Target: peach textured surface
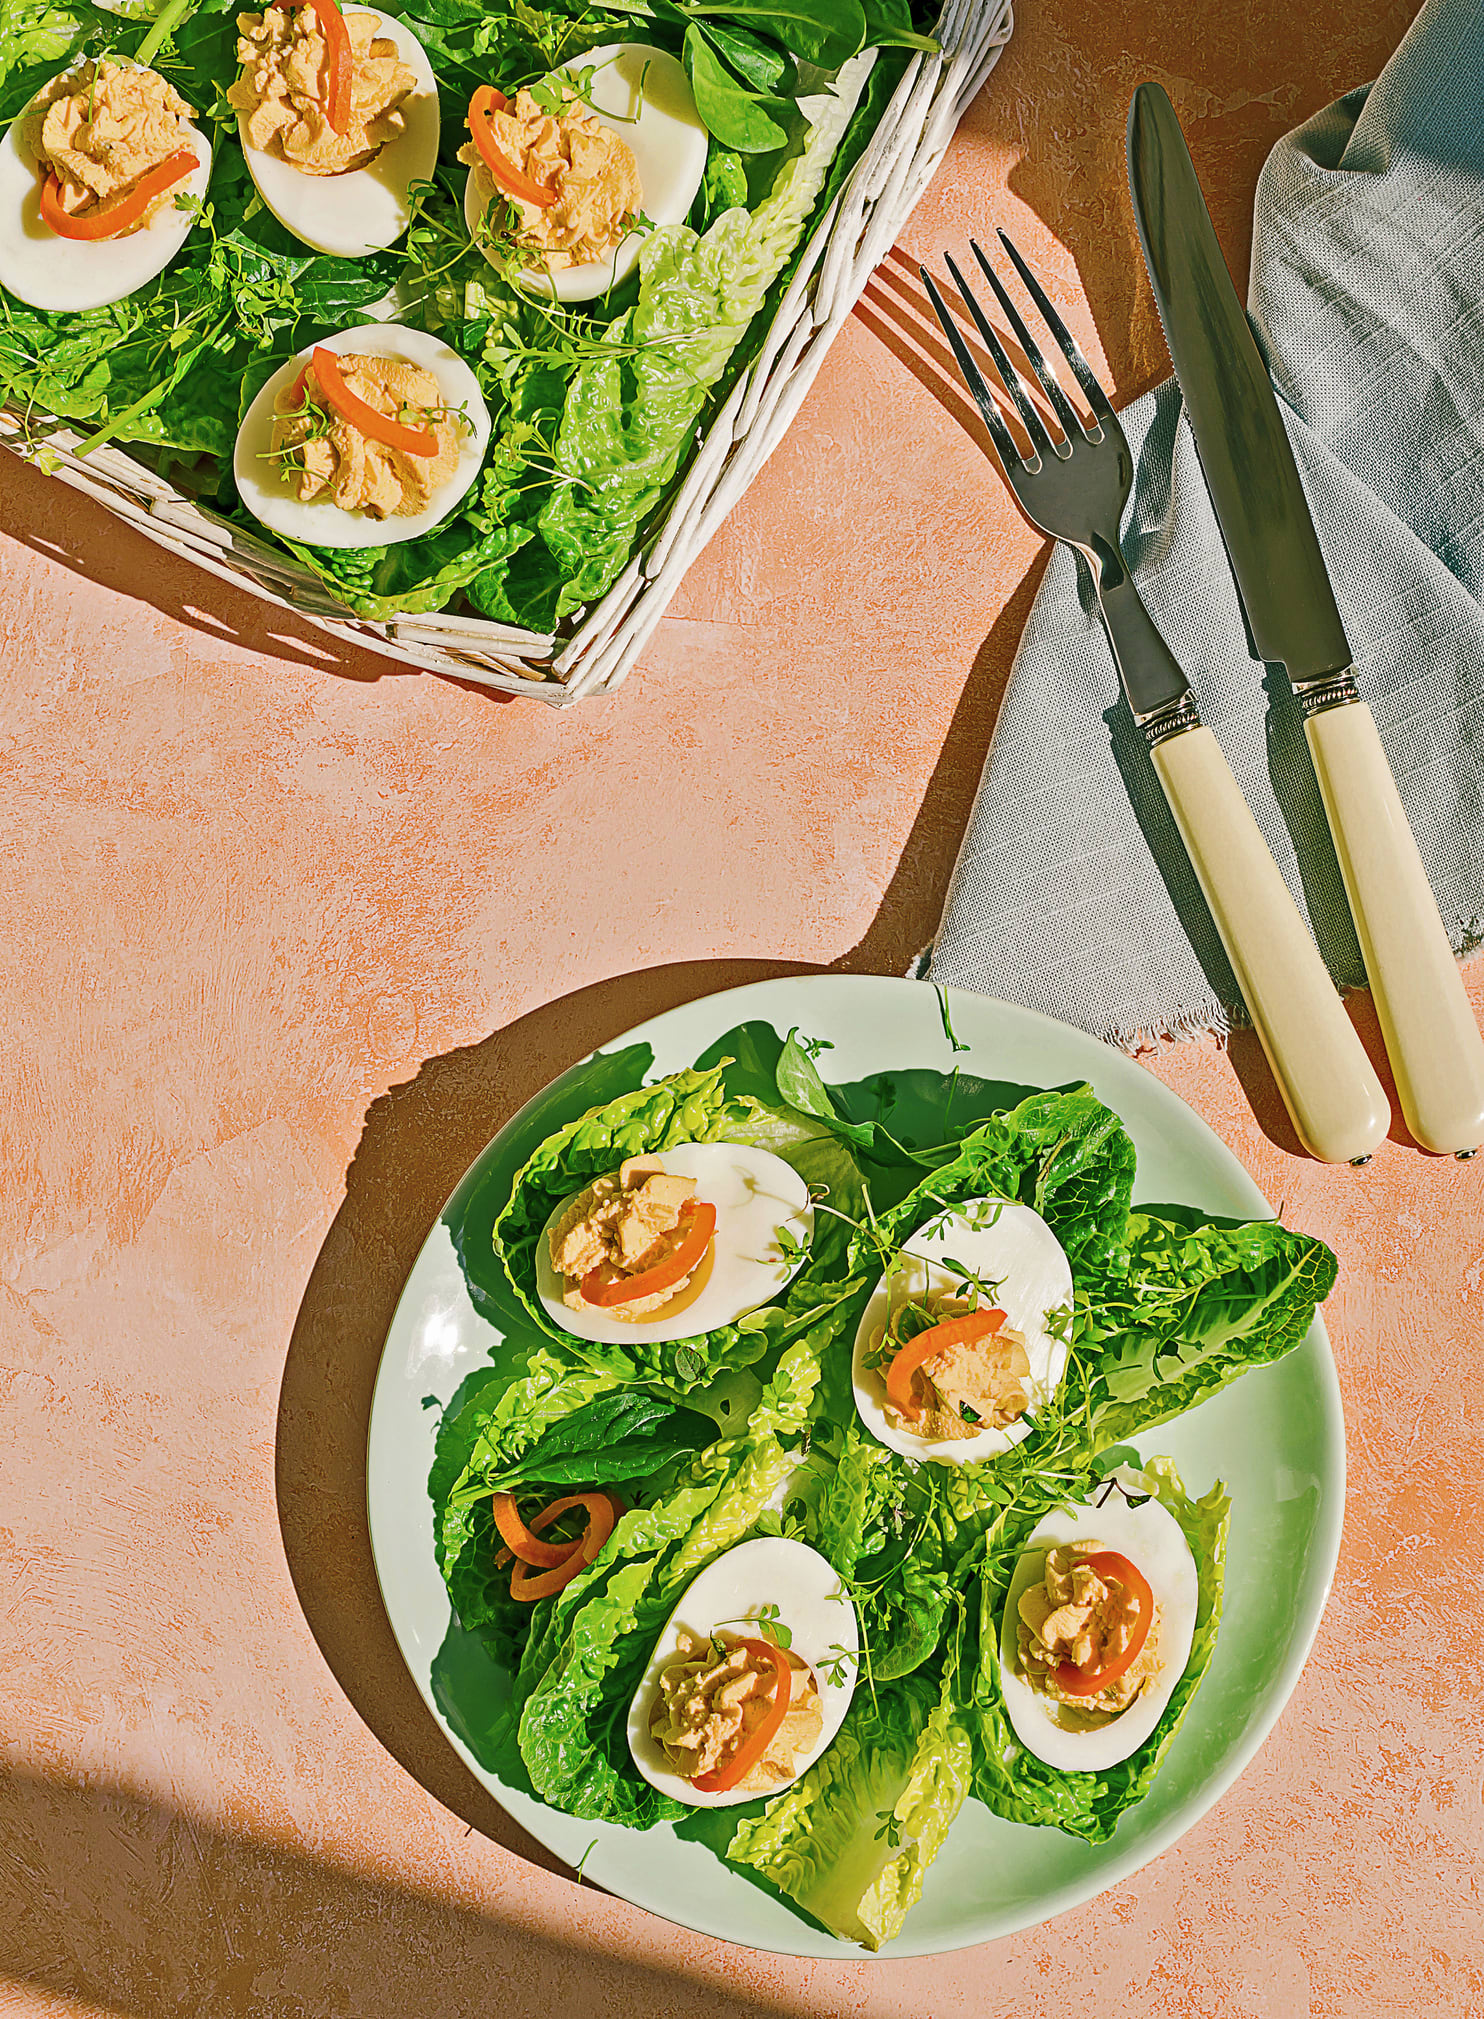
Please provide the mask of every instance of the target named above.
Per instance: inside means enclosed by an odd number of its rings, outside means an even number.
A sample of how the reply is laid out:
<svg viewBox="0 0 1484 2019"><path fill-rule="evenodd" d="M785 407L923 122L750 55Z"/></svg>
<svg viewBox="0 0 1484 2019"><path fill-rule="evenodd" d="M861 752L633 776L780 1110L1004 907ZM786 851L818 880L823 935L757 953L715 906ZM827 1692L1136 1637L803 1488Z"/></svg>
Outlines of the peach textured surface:
<svg viewBox="0 0 1484 2019"><path fill-rule="evenodd" d="M932 927L1044 549L1009 506L928 327L913 266L894 259L841 339L787 442L691 577L638 673L614 700L562 714L329 653L318 636L170 560L47 478L0 458L3 831L0 1594L0 2013L62 2014L732 2019L757 2014L964 2019L983 2014L1457 2015L1484 2010L1477 1583L1484 1442L1474 1380L1484 1271L1484 1170L1389 1142L1366 1173L1322 1168L1297 1154L1251 1039L1185 1046L1150 1063L1214 1125L1292 1222L1332 1242L1343 1270L1328 1311L1350 1427L1351 1500L1338 1580L1313 1659L1283 1720L1247 1774L1183 1843L1091 1909L991 1948L928 1961L801 1964L692 1937L570 1879L508 1823L445 1746L402 1669L376 1596L361 1512L364 1423L380 1341L405 1270L463 1166L523 1098L587 1048L673 1002L761 974L831 965L898 973ZM1378 68L1408 21L1409 3L1033 0L904 240L907 255L1010 224L1127 400L1167 371L1124 192L1123 111L1139 78L1162 78L1185 119L1229 255L1243 268L1255 174L1281 131Z"/></svg>

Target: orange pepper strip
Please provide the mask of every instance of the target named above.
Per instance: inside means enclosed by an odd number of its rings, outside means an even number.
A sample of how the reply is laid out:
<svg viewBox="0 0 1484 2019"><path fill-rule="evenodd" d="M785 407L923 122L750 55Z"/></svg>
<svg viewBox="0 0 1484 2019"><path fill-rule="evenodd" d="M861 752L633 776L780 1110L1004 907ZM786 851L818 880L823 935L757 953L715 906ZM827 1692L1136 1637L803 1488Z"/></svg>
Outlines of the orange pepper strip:
<svg viewBox="0 0 1484 2019"><path fill-rule="evenodd" d="M689 1227L682 1241L664 1260L647 1271L627 1276L612 1271L608 1263L599 1263L581 1282L581 1295L586 1302L602 1308L629 1303L675 1286L700 1263L716 1229L716 1208L706 1201L695 1201L689 1209Z"/></svg>
<svg viewBox="0 0 1484 2019"><path fill-rule="evenodd" d="M911 1423L920 1420L922 1411L912 1390L913 1377L924 1362L956 1344L967 1343L997 1332L1003 1327L1007 1314L1002 1310L990 1308L945 1321L916 1336L895 1355L887 1370L886 1387L889 1400Z"/></svg>
<svg viewBox="0 0 1484 2019"><path fill-rule="evenodd" d="M557 191L537 183L511 162L498 146L489 123L490 112L507 110L508 101L493 86L481 86L472 96L466 122L482 161L499 187L521 200L545 208L557 201Z"/></svg>
<svg viewBox="0 0 1484 2019"><path fill-rule="evenodd" d="M1092 1696L1123 1675L1141 1653L1153 1621L1154 1601L1150 1586L1136 1566L1122 1554L1114 1551L1102 1551L1081 1559L1104 1581L1120 1584L1135 1602L1137 1617L1127 1648L1099 1666L1085 1670L1067 1661L1059 1664L1051 1673L1058 1686L1071 1696Z"/></svg>
<svg viewBox="0 0 1484 2019"><path fill-rule="evenodd" d="M531 1534L551 1524L558 1511L564 1511L566 1503L555 1503L537 1515L529 1526ZM599 1489L611 1504L615 1521L628 1510L621 1495L610 1488ZM497 1554L495 1561L497 1568L503 1568L514 1560L515 1553L508 1545ZM564 1562L573 1544L562 1545L536 1545L540 1547L558 1549Z"/></svg>
<svg viewBox="0 0 1484 2019"><path fill-rule="evenodd" d="M544 1527L571 1508L582 1506L588 1511L589 1525L583 1537L571 1545L564 1556L553 1566L528 1576L526 1563L517 1561L512 1574L510 1593L517 1602L531 1602L559 1591L586 1566L592 1563L611 1534L616 1516L613 1502L605 1492L596 1492L566 1496L551 1504L536 1517L533 1527Z"/></svg>
<svg viewBox="0 0 1484 2019"><path fill-rule="evenodd" d="M344 377L336 354L321 346L315 346L312 361L324 400L340 417L367 437L381 442L405 454L420 457L432 457L438 453L438 441L435 432L415 430L370 406L351 391Z"/></svg>
<svg viewBox="0 0 1484 2019"><path fill-rule="evenodd" d="M335 0L310 0L326 44L327 71L324 109L329 124L337 134L346 134L351 123L354 56L343 16ZM273 4L292 12L302 0L272 0Z"/></svg>
<svg viewBox="0 0 1484 2019"><path fill-rule="evenodd" d="M519 1515L515 1496L507 1491L493 1495L493 1512L496 1526L515 1557L528 1564L549 1568L564 1562L575 1546L571 1541L555 1544L541 1542ZM547 1526L555 1517L549 1508L535 1518L541 1527Z"/></svg>
<svg viewBox="0 0 1484 2019"><path fill-rule="evenodd" d="M198 157L183 148L146 173L119 202L74 215L66 212L61 206L61 184L54 175L48 175L41 186L40 209L42 220L60 237L83 241L107 239L137 223L153 200L199 167Z"/></svg>
<svg viewBox="0 0 1484 2019"><path fill-rule="evenodd" d="M775 1678L772 1702L768 1711L753 1732L745 1738L728 1760L709 1772L692 1777L692 1786L702 1793L723 1793L736 1786L765 1754L788 1712L791 1693L791 1675L787 1657L771 1643L751 1639L738 1642L754 1659L764 1659L772 1666Z"/></svg>

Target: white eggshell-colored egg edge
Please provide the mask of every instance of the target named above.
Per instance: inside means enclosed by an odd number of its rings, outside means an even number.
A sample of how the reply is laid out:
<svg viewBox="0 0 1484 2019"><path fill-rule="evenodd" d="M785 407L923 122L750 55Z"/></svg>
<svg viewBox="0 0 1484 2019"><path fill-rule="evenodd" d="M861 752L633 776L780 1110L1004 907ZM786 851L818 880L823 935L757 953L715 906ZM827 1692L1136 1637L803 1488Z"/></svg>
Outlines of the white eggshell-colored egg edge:
<svg viewBox="0 0 1484 2019"><path fill-rule="evenodd" d="M1031 1432L1035 1406L1053 1395L1066 1365L1067 1346L1047 1329L1047 1313L1072 1304L1073 1288L1067 1255L1041 1216L1017 1201L974 1200L927 1223L903 1245L914 1266L897 1272L894 1283L885 1274L878 1282L858 1327L852 1358L852 1378L857 1409L867 1428L878 1441L908 1458L965 1465L1000 1455ZM1007 1326L1024 1334L1034 1392L1031 1411L1003 1429L989 1428L971 1438L934 1440L916 1437L887 1418L884 1372L865 1365L875 1337L885 1328L894 1297L951 1296L962 1292L962 1281L941 1263L949 1257L991 1282L1001 1280L993 1301L1007 1312ZM992 1225L977 1227L965 1216L981 1205L1000 1209Z"/></svg>
<svg viewBox="0 0 1484 2019"><path fill-rule="evenodd" d="M709 143L682 64L667 52L644 43L612 43L574 57L561 67L573 74L595 66L591 109L634 153L640 179L644 214L657 226L680 224L687 218L705 171ZM532 264L521 277L525 283L567 303L595 299L621 283L637 265L647 233L631 231L607 258L551 272ZM471 168L465 187L464 212L471 239L494 190L485 171Z"/></svg>
<svg viewBox="0 0 1484 2019"><path fill-rule="evenodd" d="M315 176L246 143L246 119L239 117L238 132L247 165L263 201L285 229L316 251L355 260L394 244L407 229L411 216L410 184L431 179L437 163L440 133L440 109L437 83L424 47L400 20L373 8L348 8L346 14L373 13L381 24L377 34L396 43L399 56L414 72L417 84L400 107L406 126L367 166L332 176Z"/></svg>
<svg viewBox="0 0 1484 2019"><path fill-rule="evenodd" d="M1152 1498L1134 1508L1115 1490L1103 1504L1055 1510L1034 1529L1017 1564L1001 1618L1000 1673L1007 1714L1020 1741L1047 1764L1067 1771L1102 1771L1131 1756L1153 1733L1189 1660L1199 1593L1198 1572L1182 1529L1165 1507ZM1043 1575L1045 1550L1053 1546L1094 1541L1125 1556L1145 1575L1160 1609L1159 1666L1129 1708L1110 1723L1089 1731L1069 1731L1055 1724L1044 1699L1035 1693L1019 1672L1017 1626L1019 1597Z"/></svg>
<svg viewBox="0 0 1484 2019"><path fill-rule="evenodd" d="M34 96L8 129L0 146L0 284L19 300L52 313L73 313L108 305L127 298L154 279L178 255L197 219L194 214L166 204L148 226L117 239L92 242L62 238L45 225L40 214L40 188L35 159L20 140L20 126L35 101ZM186 130L199 164L177 187L177 193L204 199L212 168L212 146L201 128L187 121ZM66 77L87 59L80 59L58 75Z"/></svg>
<svg viewBox="0 0 1484 2019"><path fill-rule="evenodd" d="M682 1628L703 1639L721 1624L745 1633L745 1622L764 1604L778 1605L781 1621L792 1633L791 1651L810 1664L820 1693L823 1723L819 1741L799 1762L793 1780L807 1771L832 1743L848 1710L855 1690L859 1635L854 1608L829 1560L806 1544L784 1538L764 1537L737 1545L699 1574L689 1585L664 1627L630 1707L628 1729L629 1750L642 1776L661 1792L695 1808L721 1808L756 1800L760 1796L738 1790L704 1794L673 1767L649 1729L649 1719L663 1670L679 1657L678 1638Z"/></svg>
<svg viewBox="0 0 1484 2019"><path fill-rule="evenodd" d="M320 340L331 352L400 357L425 367L436 377L448 406L465 409L474 429L464 437L455 474L435 492L428 508L420 514L377 520L362 512L348 512L323 499L301 503L275 476L268 458L271 442L274 401L280 391L290 386L316 346L307 346L265 383L250 405L239 430L234 450L234 476L244 504L265 526L282 537L310 546L350 549L391 545L422 536L446 518L477 479L490 438L490 418L477 381L466 362L438 337L399 324L374 322L344 330Z"/></svg>
<svg viewBox="0 0 1484 2019"><path fill-rule="evenodd" d="M658 1311L652 1318L629 1321L593 1311L572 1311L562 1301L563 1283L551 1264L549 1234L577 1193L559 1203L538 1238L536 1259L538 1296L551 1322L573 1336L596 1343L665 1342L701 1336L770 1302L785 1288L805 1258L785 1256L776 1239L780 1225L805 1249L812 1235L814 1217L804 1179L784 1160L750 1145L719 1142L678 1145L656 1155L665 1172L694 1180L699 1199L718 1208L712 1275L695 1300L670 1316ZM750 1174L738 1184L732 1175L739 1172ZM748 1244L749 1252L738 1255L740 1243Z"/></svg>

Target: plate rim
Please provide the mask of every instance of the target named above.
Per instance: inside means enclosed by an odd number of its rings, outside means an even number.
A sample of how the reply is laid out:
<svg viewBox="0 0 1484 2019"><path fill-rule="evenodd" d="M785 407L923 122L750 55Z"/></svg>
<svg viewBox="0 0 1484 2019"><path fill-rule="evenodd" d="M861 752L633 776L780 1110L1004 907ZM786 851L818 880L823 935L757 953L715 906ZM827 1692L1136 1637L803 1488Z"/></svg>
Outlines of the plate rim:
<svg viewBox="0 0 1484 2019"><path fill-rule="evenodd" d="M700 1913L691 1919L640 1899L605 1879L591 1881L627 1904L685 1930L760 1953L794 1956L807 1961L903 1961L983 1946L1045 1924L1112 1889L1164 1854L1220 1801L1253 1760L1276 1725L1307 1664L1333 1588L1343 1530L1347 1471L1347 1443L1338 1371L1319 1309L1296 1351L1316 1346L1315 1371L1324 1409L1327 1490L1314 1525L1314 1556L1323 1566L1306 1618L1291 1638L1281 1668L1255 1703L1240 1738L1227 1748L1217 1772L1146 1838L1059 1889L1055 1904L1043 1910L1033 1900L997 1918L994 1929L967 1930L959 1940L914 1942L906 1931L875 1952L821 1929L797 1912L796 1925L817 1939L808 1950L739 1936ZM931 993L941 1006L961 1002L976 1016L987 1012L1103 1052L1116 1068L1140 1072L1145 1093L1189 1135L1191 1127L1253 1207L1252 1217L1272 1216L1273 1208L1241 1161L1195 1109L1131 1057L1081 1029L1027 1006L961 988L905 977L824 972L750 980L676 1004L610 1037L552 1076L507 1118L477 1153L446 1197L403 1282L379 1357L367 1423L366 1518L379 1595L403 1662L444 1739L511 1819L566 1864L564 1853L545 1842L531 1819L508 1806L509 1789L484 1767L447 1723L407 1645L388 1595L378 1543L371 1457L392 1339L414 1278L450 1207L496 1145L563 1079L588 1065L596 1055L643 1039L668 1023L762 990L807 987L815 983ZM576 1820L536 1798L520 1797L522 1806L570 1822ZM649 1832L628 1832L638 1841Z"/></svg>

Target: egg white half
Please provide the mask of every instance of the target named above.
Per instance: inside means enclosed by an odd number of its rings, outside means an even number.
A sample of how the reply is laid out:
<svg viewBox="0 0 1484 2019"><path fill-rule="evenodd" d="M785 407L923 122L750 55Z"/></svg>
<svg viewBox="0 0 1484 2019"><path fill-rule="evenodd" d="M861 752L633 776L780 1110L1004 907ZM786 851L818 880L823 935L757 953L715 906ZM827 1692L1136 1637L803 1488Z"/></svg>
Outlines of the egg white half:
<svg viewBox="0 0 1484 2019"><path fill-rule="evenodd" d="M910 1458L962 1465L998 1455L1029 1434L1035 1408L1053 1395L1066 1365L1067 1345L1048 1330L1048 1313L1072 1307L1073 1289L1069 1260L1047 1223L1032 1209L1017 1202L992 1198L969 1201L929 1222L904 1244L905 1263L879 1279L857 1330L851 1373L858 1412L871 1434L888 1447ZM885 1368L871 1369L866 1363L894 1309L910 1299L963 1296L963 1280L945 1265L950 1258L994 1286L991 1302L1006 1312L1008 1326L1024 1335L1032 1388L1031 1411L1004 1429L986 1428L971 1438L934 1440L915 1436L887 1420Z"/></svg>
<svg viewBox="0 0 1484 2019"><path fill-rule="evenodd" d="M166 204L148 226L113 240L87 241L62 238L42 221L36 159L21 140L21 124L35 102L34 98L0 140L0 284L21 301L50 312L80 312L126 299L156 277L180 251L197 218L173 203ZM177 185L174 193L204 198L211 174L212 148L200 126L183 123L199 166ZM66 77L82 69L87 59L80 59L59 75Z"/></svg>
<svg viewBox="0 0 1484 2019"><path fill-rule="evenodd" d="M675 225L686 220L704 174L709 142L681 62L666 52L644 43L616 43L596 48L570 60L563 68L573 74L595 66L591 109L634 153L641 185L643 213L656 225ZM523 270L522 281L567 303L594 299L623 281L638 263L647 232L630 232L606 259L549 272L535 263ZM483 168L474 168L466 181L464 208L469 233L474 236L494 186Z"/></svg>
<svg viewBox="0 0 1484 2019"><path fill-rule="evenodd" d="M551 1264L549 1234L577 1193L562 1202L548 1220L537 1244L537 1286L540 1300L552 1322L573 1336L598 1343L622 1344L638 1340L663 1342L695 1337L730 1323L778 1296L802 1264L802 1255L786 1255L777 1233L781 1226L798 1245L807 1247L814 1221L805 1182L791 1166L773 1154L748 1145L718 1142L681 1145L657 1154L655 1160L666 1173L692 1179L698 1199L717 1208L710 1274L698 1296L672 1313L662 1309L632 1322L604 1311L572 1311L562 1301L563 1282Z"/></svg>
<svg viewBox="0 0 1484 2019"><path fill-rule="evenodd" d="M1020 1742L1049 1765L1069 1771L1101 1772L1127 1758L1152 1735L1190 1658L1199 1593L1197 1569L1181 1526L1156 1498L1131 1507L1120 1492L1112 1491L1104 1504L1052 1511L1033 1531L1012 1577L1001 1622L1000 1677L1007 1713ZM1145 1575L1159 1608L1158 1666L1127 1710L1097 1729L1068 1729L1057 1721L1061 1707L1032 1690L1019 1667L1017 1624L1019 1597L1043 1577L1045 1550L1060 1545L1096 1542L1125 1556Z"/></svg>
<svg viewBox="0 0 1484 2019"><path fill-rule="evenodd" d="M275 463L269 459L276 395L291 386L316 346L308 346L269 379L251 403L238 432L234 452L234 475L243 503L268 528L286 539L319 547L349 549L391 545L422 536L447 516L476 481L490 438L490 419L478 383L468 365L440 338L399 324L374 322L335 333L320 342L330 352L399 357L427 368L436 379L446 405L464 410L473 428L462 436L459 461L453 476L435 491L426 510L418 514L379 520L364 512L343 510L325 498L301 502L277 476Z"/></svg>
<svg viewBox="0 0 1484 2019"><path fill-rule="evenodd" d="M759 1796L739 1790L705 1794L675 1769L648 1727L662 1671L679 1657L678 1636L683 1628L702 1640L722 1624L743 1636L763 1605L777 1605L782 1624L792 1632L790 1651L811 1665L820 1694L824 1725L816 1745L798 1763L795 1780L822 1755L837 1734L855 1692L859 1636L855 1610L829 1561L804 1543L765 1536L736 1546L700 1573L688 1587L660 1635L628 1714L628 1740L631 1754L642 1776L660 1791L696 1808L719 1808L757 1800Z"/></svg>
<svg viewBox="0 0 1484 2019"><path fill-rule="evenodd" d="M249 170L265 204L288 231L315 250L354 260L391 245L407 230L411 215L410 183L431 179L439 149L440 115L437 82L422 44L401 20L372 8L345 8L346 17L368 12L378 20L377 35L395 42L399 58L415 73L416 85L400 107L406 126L367 166L332 176L311 175L246 142L246 119L239 117L239 137Z"/></svg>

